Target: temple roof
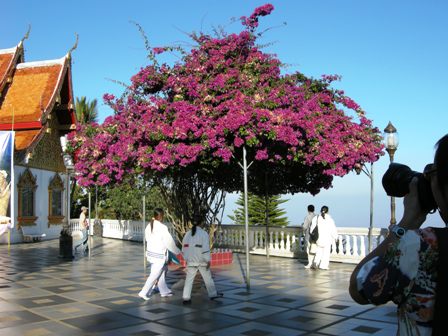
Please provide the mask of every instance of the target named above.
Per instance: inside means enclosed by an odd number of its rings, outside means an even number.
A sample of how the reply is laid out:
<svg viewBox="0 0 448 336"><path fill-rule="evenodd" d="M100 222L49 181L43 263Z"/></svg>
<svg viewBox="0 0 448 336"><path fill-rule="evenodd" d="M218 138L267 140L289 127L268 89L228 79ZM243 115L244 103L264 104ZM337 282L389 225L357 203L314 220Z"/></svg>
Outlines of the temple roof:
<svg viewBox="0 0 448 336"><path fill-rule="evenodd" d="M44 132L57 132L59 137L65 134L75 125L75 119L71 79L71 59L69 54L59 59L33 62L24 62L22 41L16 47L0 50L0 130L16 130L16 136L15 147L16 151L24 151L31 152L36 143ZM49 120L56 117L59 128L51 131Z"/></svg>
<svg viewBox="0 0 448 336"><path fill-rule="evenodd" d="M11 66L14 55L16 48L12 48L10 49L0 50L0 83L1 83L6 80L6 75Z"/></svg>
<svg viewBox="0 0 448 336"><path fill-rule="evenodd" d="M41 131L39 130L29 130L27 131L20 131L16 132L15 139L15 149L19 151L21 151L28 148L30 144L34 142L39 135Z"/></svg>
<svg viewBox="0 0 448 336"><path fill-rule="evenodd" d="M59 84L64 67L63 62L39 63L41 62L24 63L18 64L10 87L0 107L0 124L9 124L13 123L20 128L25 123L40 123L42 115L50 106L54 97L58 90ZM33 127L39 127L38 124Z"/></svg>
<svg viewBox="0 0 448 336"><path fill-rule="evenodd" d="M16 64L21 57L23 60L23 52L22 43L19 43L19 45L15 47L7 49L0 49L0 95L2 91L8 80L9 75L12 73Z"/></svg>

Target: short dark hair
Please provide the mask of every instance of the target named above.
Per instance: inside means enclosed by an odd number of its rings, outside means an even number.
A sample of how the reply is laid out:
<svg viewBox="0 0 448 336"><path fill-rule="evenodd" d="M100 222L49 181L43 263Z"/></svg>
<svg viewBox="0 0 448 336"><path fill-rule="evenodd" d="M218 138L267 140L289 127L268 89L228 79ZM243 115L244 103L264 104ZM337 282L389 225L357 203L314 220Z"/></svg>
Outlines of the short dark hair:
<svg viewBox="0 0 448 336"><path fill-rule="evenodd" d="M436 144L436 151L435 155L434 160L437 170L437 175L439 187L442 191L442 193L445 193L444 188L448 183L448 134L440 139Z"/></svg>
<svg viewBox="0 0 448 336"><path fill-rule="evenodd" d="M161 208L155 208L153 213L154 217L158 217L162 215L164 215L164 210Z"/></svg>
<svg viewBox="0 0 448 336"><path fill-rule="evenodd" d="M315 209L314 205L308 205L308 207L307 208L309 212L314 212L315 210Z"/></svg>

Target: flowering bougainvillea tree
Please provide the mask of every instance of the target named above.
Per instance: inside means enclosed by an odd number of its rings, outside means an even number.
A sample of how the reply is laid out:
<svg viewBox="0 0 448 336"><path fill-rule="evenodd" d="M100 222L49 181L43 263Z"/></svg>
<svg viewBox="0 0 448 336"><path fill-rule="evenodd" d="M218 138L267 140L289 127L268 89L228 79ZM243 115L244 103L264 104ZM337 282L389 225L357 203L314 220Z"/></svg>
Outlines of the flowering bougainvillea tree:
<svg viewBox="0 0 448 336"><path fill-rule="evenodd" d="M248 161L252 161L249 177L249 190L258 194L275 194L305 192L316 194L323 188L331 188L333 176L344 176L358 165L376 161L382 153L381 136L359 105L340 90L332 89L331 83L340 77L326 74L319 79L310 78L299 72L281 74L281 61L274 55L263 52L256 43L260 35L256 33L260 17L271 14L274 6L267 4L256 9L250 17L241 17L242 32L213 36L202 33L189 35L197 44L189 51L181 50L181 60L174 64L158 64L158 54L172 51L179 48L161 47L149 49L150 63L133 76L125 94L118 98L105 93L104 100L116 112L100 125L83 125L72 135L70 142L77 161L78 182L85 186L110 184L123 181L126 176L143 174L150 178L176 180L191 176L208 186L231 192L243 189L243 177L239 163L242 159L243 147L247 150Z"/></svg>

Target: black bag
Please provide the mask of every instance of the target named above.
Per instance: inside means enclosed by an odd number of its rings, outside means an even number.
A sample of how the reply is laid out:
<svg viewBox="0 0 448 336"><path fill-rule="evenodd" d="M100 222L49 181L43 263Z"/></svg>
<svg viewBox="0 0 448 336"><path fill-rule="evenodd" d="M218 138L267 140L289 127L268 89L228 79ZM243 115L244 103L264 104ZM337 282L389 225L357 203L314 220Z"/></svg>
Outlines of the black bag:
<svg viewBox="0 0 448 336"><path fill-rule="evenodd" d="M318 226L318 224L316 220L316 225L312 232L310 230L309 239L310 243L316 243L319 237Z"/></svg>

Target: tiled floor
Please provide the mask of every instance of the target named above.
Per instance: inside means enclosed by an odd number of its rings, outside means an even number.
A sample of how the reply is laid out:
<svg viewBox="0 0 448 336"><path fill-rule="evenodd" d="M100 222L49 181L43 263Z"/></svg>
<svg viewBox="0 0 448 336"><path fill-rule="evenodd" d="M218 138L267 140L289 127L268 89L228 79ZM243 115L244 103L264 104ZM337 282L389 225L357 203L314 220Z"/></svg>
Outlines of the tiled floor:
<svg viewBox="0 0 448 336"><path fill-rule="evenodd" d="M153 335L232 335L256 336L323 335L394 335L396 330L395 308L392 304L379 307L356 305L347 294L348 280L354 265L332 263L329 271L305 270L301 262L292 259L257 256L250 256L251 289L247 291L244 279L246 260L244 255L235 254L232 265L212 267L217 288L225 294L221 300L209 301L199 275L194 287L191 305L183 306L181 296L184 280L184 273L181 267L170 267L167 281L176 295L162 299L157 293L147 302L136 296L149 272L144 272L141 244L108 239L95 238L91 258L78 256L74 261L59 260L59 241L12 245L9 252L5 245L0 246L0 335L25 335L36 336L59 335L132 335L136 336Z"/></svg>

